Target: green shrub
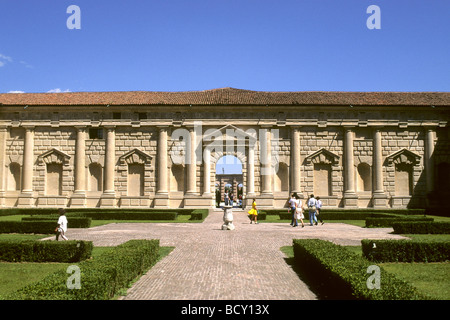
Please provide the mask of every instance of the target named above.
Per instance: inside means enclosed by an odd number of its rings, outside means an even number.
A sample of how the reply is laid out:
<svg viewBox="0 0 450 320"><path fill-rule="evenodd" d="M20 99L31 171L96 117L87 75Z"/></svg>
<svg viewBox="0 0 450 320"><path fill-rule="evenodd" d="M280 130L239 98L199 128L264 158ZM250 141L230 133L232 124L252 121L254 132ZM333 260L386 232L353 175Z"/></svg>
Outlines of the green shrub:
<svg viewBox="0 0 450 320"><path fill-rule="evenodd" d="M88 241L40 241L28 240L14 241L9 240L5 241L0 241L0 261L17 262L62 262L60 263L76 262L88 259L91 255L93 247L92 242Z"/></svg>
<svg viewBox="0 0 450 320"><path fill-rule="evenodd" d="M120 245L96 258L78 263L77 265L80 269L81 274L80 289L71 289L67 288L67 280L70 275L64 270L59 271L46 277L42 280L22 288L5 298L9 300L104 300L109 299L116 295L120 289L128 286L131 281L148 270L158 260L159 240L131 240L121 245Z"/></svg>
<svg viewBox="0 0 450 320"><path fill-rule="evenodd" d="M450 243L446 242L419 242L408 240L362 240L362 246L363 254L368 260L378 262L444 262L450 259Z"/></svg>
<svg viewBox="0 0 450 320"><path fill-rule="evenodd" d="M392 224L394 231L394 233L399 234L450 234L450 222L395 222Z"/></svg>
<svg viewBox="0 0 450 320"><path fill-rule="evenodd" d="M23 233L46 234L51 234L55 233L55 229L57 226L57 221L0 221L0 233Z"/></svg>
<svg viewBox="0 0 450 320"><path fill-rule="evenodd" d="M366 218L365 223L366 221L366 227L392 227L394 222L431 222L435 220L433 218L419 217L408 217L394 216L392 217L379 218L377 217L370 217Z"/></svg>
<svg viewBox="0 0 450 320"><path fill-rule="evenodd" d="M381 280L380 289L368 289L367 282L369 277L368 268L374 264L360 256L353 253L344 247L332 243L328 241L316 239L295 239L293 242L296 264L311 280L313 284L318 290L325 291L328 298L343 299L378 300L408 300L427 299L422 295L413 287L402 280L397 278L380 267L380 278Z"/></svg>
<svg viewBox="0 0 450 320"><path fill-rule="evenodd" d="M209 212L209 210L207 209L194 209L196 210L191 210L193 211L189 213L191 216L190 220L203 220L208 216ZM178 214L180 214L179 212Z"/></svg>
<svg viewBox="0 0 450 320"><path fill-rule="evenodd" d="M67 217L86 217L90 218L94 220L176 220L177 216L177 211L156 211L124 210L116 209L114 210L105 210L87 211L87 210L71 212L67 213Z"/></svg>
<svg viewBox="0 0 450 320"><path fill-rule="evenodd" d="M81 217L69 217L67 218L68 222L68 227L73 228L89 228L91 225L91 218ZM25 221L48 221L57 222L59 217L60 216L33 216L29 217L24 217L20 220Z"/></svg>

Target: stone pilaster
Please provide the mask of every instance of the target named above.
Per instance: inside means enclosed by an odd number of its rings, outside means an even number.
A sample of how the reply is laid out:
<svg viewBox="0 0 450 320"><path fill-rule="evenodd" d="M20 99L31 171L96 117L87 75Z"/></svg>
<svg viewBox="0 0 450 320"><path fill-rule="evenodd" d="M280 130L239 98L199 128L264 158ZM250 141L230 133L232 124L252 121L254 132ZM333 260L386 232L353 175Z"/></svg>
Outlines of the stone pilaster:
<svg viewBox="0 0 450 320"><path fill-rule="evenodd" d="M358 207L358 199L357 195L355 191L355 177L354 156L353 152L354 148L353 143L354 137L354 133L351 127L346 127L344 135L344 184L345 188L344 193L344 207Z"/></svg>
<svg viewBox="0 0 450 320"><path fill-rule="evenodd" d="M292 182L291 193L296 192L301 197L300 182L300 172L301 168L300 153L300 133L298 127L293 127L291 131L291 167L292 173L291 171Z"/></svg>
<svg viewBox="0 0 450 320"><path fill-rule="evenodd" d="M105 127L106 131L106 140L104 174L104 190L101 200L100 207L116 207L115 187L114 189L115 169L115 126L109 126Z"/></svg>
<svg viewBox="0 0 450 320"><path fill-rule="evenodd" d="M387 206L387 197L384 191L383 182L383 174L382 151L382 145L381 128L375 128L373 132L373 179L374 183L373 190L373 199L372 203L374 208L383 208Z"/></svg>
<svg viewBox="0 0 450 320"><path fill-rule="evenodd" d="M6 171L5 173L6 165L6 142L8 131L7 127L0 127L0 207L4 207L5 205L5 201L6 181Z"/></svg>
<svg viewBox="0 0 450 320"><path fill-rule="evenodd" d="M34 126L26 126L25 129L24 150L22 172L22 188L21 193L18 200L18 207L30 207L34 205L33 186L33 178L34 156Z"/></svg>
<svg viewBox="0 0 450 320"><path fill-rule="evenodd" d="M157 149L157 165L158 169L157 174L157 190L154 201L154 207L159 208L169 208L168 178L168 147L167 149L168 130L167 126L159 126L159 131Z"/></svg>
<svg viewBox="0 0 450 320"><path fill-rule="evenodd" d="M425 147L425 152L424 163L425 167L426 177L427 195L434 191L434 160L433 156L435 145L435 130L431 128L426 128Z"/></svg>
<svg viewBox="0 0 450 320"><path fill-rule="evenodd" d="M75 153L75 189L71 199L70 207L86 207L86 168L85 164L86 150L85 146L86 134L86 127L82 126L81 127L77 126L76 128L77 132L76 134Z"/></svg>
<svg viewBox="0 0 450 320"><path fill-rule="evenodd" d="M196 133L193 127L189 127L189 136L190 138L188 142L187 150L186 154L188 158L187 169L188 169L187 174L187 188L186 193L191 195L196 194L197 190L196 185Z"/></svg>

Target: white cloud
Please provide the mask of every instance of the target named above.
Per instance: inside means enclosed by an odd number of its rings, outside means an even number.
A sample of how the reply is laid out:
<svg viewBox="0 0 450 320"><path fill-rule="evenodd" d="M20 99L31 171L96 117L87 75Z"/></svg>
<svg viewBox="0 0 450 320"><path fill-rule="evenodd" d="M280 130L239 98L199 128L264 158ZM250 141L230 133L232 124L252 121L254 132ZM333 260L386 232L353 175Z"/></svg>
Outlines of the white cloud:
<svg viewBox="0 0 450 320"><path fill-rule="evenodd" d="M8 56L6 56L2 54L0 54L0 59L7 60L5 61L12 62L12 58Z"/></svg>
<svg viewBox="0 0 450 320"><path fill-rule="evenodd" d="M8 56L1 54L0 55L0 67L2 67L8 62L12 62L12 58Z"/></svg>
<svg viewBox="0 0 450 320"><path fill-rule="evenodd" d="M57 93L72 92L68 89L67 89L63 91L59 88L54 88L56 89L52 89L46 92L49 93Z"/></svg>
<svg viewBox="0 0 450 320"><path fill-rule="evenodd" d="M10 91L6 93L26 93L23 91L15 90L17 91Z"/></svg>

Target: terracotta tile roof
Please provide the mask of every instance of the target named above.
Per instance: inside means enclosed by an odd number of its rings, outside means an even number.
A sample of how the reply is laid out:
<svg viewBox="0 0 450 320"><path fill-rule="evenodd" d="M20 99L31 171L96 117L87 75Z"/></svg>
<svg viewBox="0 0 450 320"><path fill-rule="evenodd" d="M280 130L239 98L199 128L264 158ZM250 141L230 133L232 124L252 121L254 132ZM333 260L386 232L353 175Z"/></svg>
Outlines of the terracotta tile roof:
<svg viewBox="0 0 450 320"><path fill-rule="evenodd" d="M0 104L7 105L79 105L83 106L94 105L216 105L356 105L392 106L396 105L413 106L450 106L450 92L318 92L278 92L254 91L231 88L220 88L211 90L199 91L171 92L130 91L116 92L80 92L58 93L8 93L0 94Z"/></svg>

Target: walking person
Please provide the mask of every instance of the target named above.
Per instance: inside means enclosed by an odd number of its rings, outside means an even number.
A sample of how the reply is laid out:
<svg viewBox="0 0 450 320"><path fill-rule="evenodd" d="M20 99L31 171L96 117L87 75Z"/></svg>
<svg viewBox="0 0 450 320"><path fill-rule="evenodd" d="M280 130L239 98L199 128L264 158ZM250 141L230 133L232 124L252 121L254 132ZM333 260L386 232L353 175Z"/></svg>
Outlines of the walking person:
<svg viewBox="0 0 450 320"><path fill-rule="evenodd" d="M323 220L321 218L321 213L322 201L321 201L319 196L315 199L317 200L316 217L318 218L322 225L324 224ZM317 222L316 220L316 224L317 226Z"/></svg>
<svg viewBox="0 0 450 320"><path fill-rule="evenodd" d="M60 216L57 223L58 224L56 230L55 228L56 234L56 241L58 241L60 235L64 240L68 240L68 239L65 235L65 234L67 231L68 221L66 216L65 215L65 211L62 207L58 209Z"/></svg>
<svg viewBox="0 0 450 320"><path fill-rule="evenodd" d="M220 191L217 188L216 192L215 197L216 195L216 203L217 203L216 207L218 208L220 207L221 197Z"/></svg>
<svg viewBox="0 0 450 320"><path fill-rule="evenodd" d="M230 206L234 207L233 206L233 202L234 198L233 193L230 193L229 199L230 201Z"/></svg>
<svg viewBox="0 0 450 320"><path fill-rule="evenodd" d="M293 193L289 201L289 208L288 212L291 214L291 221L290 225L294 227L298 224L296 220L296 212L297 204L296 197L296 193Z"/></svg>
<svg viewBox="0 0 450 320"><path fill-rule="evenodd" d="M298 195L296 193L296 208L295 215L296 225L298 225L298 220L300 220L302 225L302 229L304 226L304 224L303 219L304 219L302 202Z"/></svg>
<svg viewBox="0 0 450 320"><path fill-rule="evenodd" d="M229 196L227 190L224 194L224 198L225 206L228 206L229 200Z"/></svg>
<svg viewBox="0 0 450 320"><path fill-rule="evenodd" d="M252 207L248 212L249 216L250 214L251 225L254 220L255 224L258 224L257 220L258 210L257 212L256 202L254 198L253 200Z"/></svg>
<svg viewBox="0 0 450 320"><path fill-rule="evenodd" d="M311 194L309 199L307 203L309 211L309 215L310 225L313 226L313 221L315 221L317 226L316 210L317 206L317 200L315 199L313 194Z"/></svg>

